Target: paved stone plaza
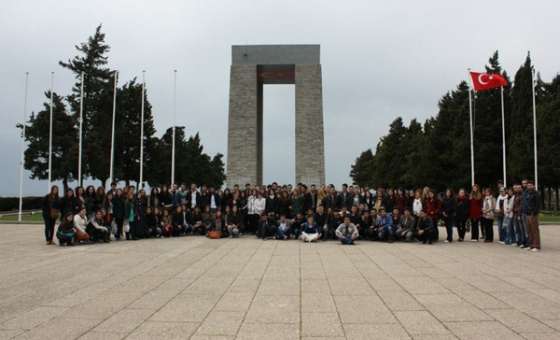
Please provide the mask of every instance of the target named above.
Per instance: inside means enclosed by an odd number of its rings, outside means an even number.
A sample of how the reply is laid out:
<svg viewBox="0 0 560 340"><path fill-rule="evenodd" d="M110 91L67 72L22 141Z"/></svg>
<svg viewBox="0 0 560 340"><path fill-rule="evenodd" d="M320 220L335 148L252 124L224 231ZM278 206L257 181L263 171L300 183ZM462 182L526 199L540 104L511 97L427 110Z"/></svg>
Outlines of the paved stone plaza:
<svg viewBox="0 0 560 340"><path fill-rule="evenodd" d="M294 241L262 241L253 238L210 240L203 237L117 242L68 248L44 245L41 225L0 225L0 338L33 339L308 339L560 339L560 226L542 226L543 252L532 253L508 246L472 242L428 245L397 243L392 244L361 242L355 246L342 246L335 242L304 244Z"/></svg>

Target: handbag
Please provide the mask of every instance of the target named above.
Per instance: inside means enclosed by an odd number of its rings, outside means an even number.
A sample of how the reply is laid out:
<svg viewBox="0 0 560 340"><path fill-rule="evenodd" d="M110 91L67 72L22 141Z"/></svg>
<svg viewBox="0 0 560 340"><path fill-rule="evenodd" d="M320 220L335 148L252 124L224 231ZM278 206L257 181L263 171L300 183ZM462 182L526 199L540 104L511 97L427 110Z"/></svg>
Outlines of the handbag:
<svg viewBox="0 0 560 340"><path fill-rule="evenodd" d="M53 219L58 219L60 216L60 210L56 208L51 208L50 211L50 217Z"/></svg>
<svg viewBox="0 0 560 340"><path fill-rule="evenodd" d="M78 241L82 241L89 240L90 238L89 234L86 232L79 229L76 229L75 233L77 242Z"/></svg>
<svg viewBox="0 0 560 340"><path fill-rule="evenodd" d="M208 237L211 239L220 239L221 237L221 231L213 230L212 230L208 232Z"/></svg>

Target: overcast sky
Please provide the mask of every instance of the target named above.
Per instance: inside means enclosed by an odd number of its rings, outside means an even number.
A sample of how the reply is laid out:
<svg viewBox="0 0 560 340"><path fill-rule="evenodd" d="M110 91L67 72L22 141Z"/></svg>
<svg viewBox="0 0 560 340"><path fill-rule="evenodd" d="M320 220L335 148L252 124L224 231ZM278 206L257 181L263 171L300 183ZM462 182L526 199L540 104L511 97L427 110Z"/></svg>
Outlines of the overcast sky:
<svg viewBox="0 0 560 340"><path fill-rule="evenodd" d="M0 115L0 156L2 160L0 190L2 196L17 195L20 138L15 126L23 118L24 72L31 72L29 112L40 110L43 91L48 88L50 72L55 71L55 91L67 95L74 80L69 72L56 64L75 55L74 45L84 41L101 22L110 48L110 67L120 70L120 80L125 81L147 70L147 84L159 136L172 122L172 69L178 69L178 125L185 125L189 134L200 132L205 151L226 154L229 77L232 44L320 44L323 78L326 166L326 182L338 184L349 181L350 165L362 150L374 147L395 117L426 119L436 112L438 99L466 78L466 68L481 69L495 49L499 49L502 63L510 74L516 70L530 49L543 79L550 80L560 69L559 20L560 6L556 1L390 1L224 0L176 1L106 0L87 1L64 0L3 0L0 12ZM264 181L293 182L295 174L294 85L265 86L264 111ZM47 189L46 182L30 180L27 172L24 187L25 194L43 194Z"/></svg>

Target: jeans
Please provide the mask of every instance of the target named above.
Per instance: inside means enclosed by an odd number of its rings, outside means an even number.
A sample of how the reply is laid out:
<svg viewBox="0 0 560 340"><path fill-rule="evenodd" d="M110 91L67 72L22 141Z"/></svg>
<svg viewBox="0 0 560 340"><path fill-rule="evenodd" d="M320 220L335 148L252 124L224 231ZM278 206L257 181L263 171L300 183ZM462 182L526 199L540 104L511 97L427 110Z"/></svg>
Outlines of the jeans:
<svg viewBox="0 0 560 340"><path fill-rule="evenodd" d="M505 244L509 245L515 242L515 236L513 228L513 221L511 217L504 216L502 223L502 232L504 236L504 240Z"/></svg>
<svg viewBox="0 0 560 340"><path fill-rule="evenodd" d="M289 235L289 229L277 228L276 235L276 239L283 240L288 239Z"/></svg>
<svg viewBox="0 0 560 340"><path fill-rule="evenodd" d="M451 217L446 217L448 218L444 218L444 223L446 228L447 236L447 240L448 242L452 242L453 238L453 233L454 219Z"/></svg>
<svg viewBox="0 0 560 340"><path fill-rule="evenodd" d="M480 219L471 219L471 239L474 240L478 240L479 238L479 229Z"/></svg>
<svg viewBox="0 0 560 340"><path fill-rule="evenodd" d="M464 239L466 231L466 220L464 219L459 219L457 222L457 226L459 238L461 241Z"/></svg>
<svg viewBox="0 0 560 340"><path fill-rule="evenodd" d="M341 244L346 245L352 245L354 243L351 235L348 236L340 238Z"/></svg>
<svg viewBox="0 0 560 340"><path fill-rule="evenodd" d="M493 224L494 220L492 219L482 218L482 224L484 228L484 234L486 243L487 242L493 242L494 236L493 228Z"/></svg>
<svg viewBox="0 0 560 340"><path fill-rule="evenodd" d="M496 221L498 229L499 239L499 241L505 242L505 234L504 221L505 217L502 215L498 216L496 216Z"/></svg>
<svg viewBox="0 0 560 340"><path fill-rule="evenodd" d="M46 241L50 242L53 240L54 234L54 230L56 222L56 219L54 219L49 216L43 216L45 225L45 231L44 229L45 237Z"/></svg>
<svg viewBox="0 0 560 340"><path fill-rule="evenodd" d="M392 226L385 225L380 229L378 237L379 237L379 240L386 241L384 240L388 240L390 241L394 240L394 231L392 227Z"/></svg>
<svg viewBox="0 0 560 340"><path fill-rule="evenodd" d="M527 246L528 244L528 240L526 224L525 224L522 216L514 216L514 220L513 221L514 225L517 244L519 246Z"/></svg>

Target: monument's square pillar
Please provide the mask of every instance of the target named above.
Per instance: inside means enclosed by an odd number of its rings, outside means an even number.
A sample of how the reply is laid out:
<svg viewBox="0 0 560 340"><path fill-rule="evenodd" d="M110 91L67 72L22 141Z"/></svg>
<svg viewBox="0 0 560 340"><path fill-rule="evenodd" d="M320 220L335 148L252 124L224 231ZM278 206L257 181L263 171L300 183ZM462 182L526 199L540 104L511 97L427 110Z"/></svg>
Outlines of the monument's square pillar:
<svg viewBox="0 0 560 340"><path fill-rule="evenodd" d="M296 90L295 134L296 138L296 182L320 185L325 183L322 96L322 86L319 45L252 45L252 46L232 46L232 63L230 73L230 88L228 134L227 177L227 186L251 184L262 184L263 161L262 149L263 135L262 126L263 84L295 84Z"/></svg>

